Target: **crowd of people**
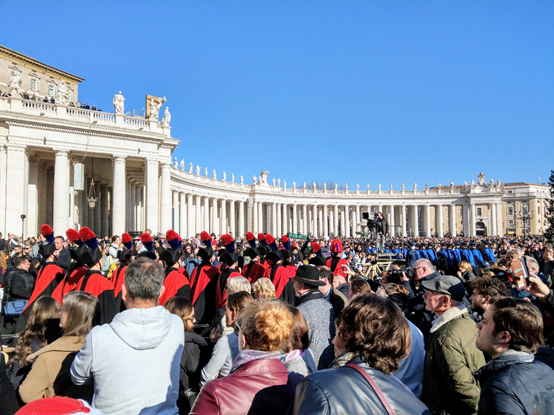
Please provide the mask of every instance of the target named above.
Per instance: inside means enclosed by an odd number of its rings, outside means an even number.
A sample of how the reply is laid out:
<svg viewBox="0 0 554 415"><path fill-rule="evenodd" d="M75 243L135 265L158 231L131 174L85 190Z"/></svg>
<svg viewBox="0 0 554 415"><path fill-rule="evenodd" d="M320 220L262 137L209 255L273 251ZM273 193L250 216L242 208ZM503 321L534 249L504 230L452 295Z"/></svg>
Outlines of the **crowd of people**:
<svg viewBox="0 0 554 415"><path fill-rule="evenodd" d="M384 236L374 239L328 237L297 239L248 232L240 237L202 233L184 239L172 230L154 235L151 231L99 238L87 227L56 236L49 225L43 225L39 237L20 241L13 234L0 241L3 355L0 361L0 414L64 413L129 414L359 414L550 414L554 405L554 295L553 291L554 247L541 236L413 238Z"/></svg>

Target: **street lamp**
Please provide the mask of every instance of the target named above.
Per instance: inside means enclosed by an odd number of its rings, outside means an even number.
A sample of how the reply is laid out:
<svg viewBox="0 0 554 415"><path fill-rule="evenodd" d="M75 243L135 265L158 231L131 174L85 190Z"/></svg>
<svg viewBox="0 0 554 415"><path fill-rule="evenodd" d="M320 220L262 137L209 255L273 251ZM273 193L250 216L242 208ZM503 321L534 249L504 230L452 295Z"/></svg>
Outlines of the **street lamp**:
<svg viewBox="0 0 554 415"><path fill-rule="evenodd" d="M516 213L516 216L522 221L523 233L525 239L527 237L529 224L529 220L533 218L534 214L534 212L530 212L526 209L523 209Z"/></svg>
<svg viewBox="0 0 554 415"><path fill-rule="evenodd" d="M21 214L20 217L22 221L22 231L21 236L22 234L21 238L22 236L22 243L24 240L24 221L26 217L26 215L25 214Z"/></svg>

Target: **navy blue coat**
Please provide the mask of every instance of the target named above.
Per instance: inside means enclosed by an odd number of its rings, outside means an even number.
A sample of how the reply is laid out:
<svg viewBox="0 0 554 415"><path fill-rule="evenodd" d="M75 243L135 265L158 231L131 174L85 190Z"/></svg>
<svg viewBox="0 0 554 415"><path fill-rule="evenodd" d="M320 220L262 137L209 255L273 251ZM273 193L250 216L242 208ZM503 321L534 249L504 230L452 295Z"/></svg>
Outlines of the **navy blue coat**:
<svg viewBox="0 0 554 415"><path fill-rule="evenodd" d="M515 354L504 354L490 361L476 372L475 376L481 385L481 392L478 409L478 415L497 414L530 415L533 411L533 397L536 393L554 388L554 371L544 363L534 360L534 356L530 354L519 353Z"/></svg>

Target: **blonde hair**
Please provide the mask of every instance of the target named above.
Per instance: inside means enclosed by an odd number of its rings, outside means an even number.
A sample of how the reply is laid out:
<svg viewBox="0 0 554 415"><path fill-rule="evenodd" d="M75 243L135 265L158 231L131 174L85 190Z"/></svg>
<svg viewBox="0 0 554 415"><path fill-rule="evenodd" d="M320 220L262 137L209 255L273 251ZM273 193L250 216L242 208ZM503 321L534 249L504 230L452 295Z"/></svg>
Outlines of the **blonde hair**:
<svg viewBox="0 0 554 415"><path fill-rule="evenodd" d="M461 261L458 266L459 268L463 268L465 270L463 271L471 270L469 271L473 270L471 263L467 261Z"/></svg>
<svg viewBox="0 0 554 415"><path fill-rule="evenodd" d="M254 293L259 292L262 294L262 298L267 299L272 299L276 297L276 293L275 286L269 278L259 278L252 286Z"/></svg>
<svg viewBox="0 0 554 415"><path fill-rule="evenodd" d="M294 317L285 304L279 301L261 299L250 301L239 315L239 325L248 345L248 349L270 352L281 350L290 337L294 324Z"/></svg>
<svg viewBox="0 0 554 415"><path fill-rule="evenodd" d="M7 266L7 262L6 257L4 253L0 251L0 268L3 268L1 269L6 270Z"/></svg>
<svg viewBox="0 0 554 415"><path fill-rule="evenodd" d="M63 336L77 336L84 339L93 327L99 323L101 314L100 306L96 297L89 293L82 291L68 292L64 297L61 308L62 312L67 313L67 320L63 329Z"/></svg>
<svg viewBox="0 0 554 415"><path fill-rule="evenodd" d="M251 287L250 283L246 278L242 277L233 277L235 278L231 278L227 279L227 283L226 283L229 288L236 293L239 292L244 292L251 293L252 288Z"/></svg>

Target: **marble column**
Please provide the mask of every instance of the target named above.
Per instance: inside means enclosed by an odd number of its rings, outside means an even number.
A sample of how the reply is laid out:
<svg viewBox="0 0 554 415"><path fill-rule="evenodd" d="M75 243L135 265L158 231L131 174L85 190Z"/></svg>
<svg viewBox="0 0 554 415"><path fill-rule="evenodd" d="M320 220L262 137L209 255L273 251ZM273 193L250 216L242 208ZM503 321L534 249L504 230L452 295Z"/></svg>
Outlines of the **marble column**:
<svg viewBox="0 0 554 415"><path fill-rule="evenodd" d="M226 206L227 202L224 198L221 202L221 221L220 234L224 234L228 233L227 217Z"/></svg>
<svg viewBox="0 0 554 415"><path fill-rule="evenodd" d="M159 165L158 161L147 159L145 173L145 185L146 189L145 202L145 212L146 228L151 230L154 233L158 231L159 222L158 207L159 196L158 192L159 184Z"/></svg>
<svg viewBox="0 0 554 415"><path fill-rule="evenodd" d="M322 214L319 214L323 211L318 208L317 213L318 222L318 226L319 236L323 236L325 235L324 231L323 222L327 220L326 219Z"/></svg>
<svg viewBox="0 0 554 415"><path fill-rule="evenodd" d="M201 196L196 194L195 199L195 229L194 233L196 234L202 232L203 230L203 226L202 217L201 212L202 214L201 203Z"/></svg>
<svg viewBox="0 0 554 415"><path fill-rule="evenodd" d="M358 205L356 205L354 209L353 213L355 216L353 220L354 224L353 229L353 235L354 237L359 236L355 233L357 232L360 232L360 228L359 223L361 221L360 218L360 206ZM390 219L389 222L390 224Z"/></svg>
<svg viewBox="0 0 554 415"><path fill-rule="evenodd" d="M35 161L28 161L27 193L26 214L27 217L24 222L25 232L25 236L36 235L39 230L38 217L39 200L38 177L39 172L38 169L38 163ZM73 187L70 187L69 192L70 197L69 204L71 207L70 211L71 217L69 221L71 227L75 221L75 207Z"/></svg>
<svg viewBox="0 0 554 415"><path fill-rule="evenodd" d="M339 231L338 222L339 224L339 208L337 204L335 204L334 207L334 221L333 228L335 238L340 236Z"/></svg>
<svg viewBox="0 0 554 415"><path fill-rule="evenodd" d="M64 150L55 150L55 156L54 184L53 205L53 228L56 235L64 235L69 226L69 166L68 151ZM19 215L24 213L24 198L20 197L17 203L12 203L8 197L6 207L7 215L7 223L12 226L15 223L20 223ZM11 166L19 162L17 169L21 171L23 178L22 184L23 184L27 157L26 153L23 149L18 151L13 151L12 147L8 147L8 173L10 173ZM20 181L14 182L10 180L10 186L17 186ZM16 215L18 220L14 220ZM25 189L22 185L21 189Z"/></svg>
<svg viewBox="0 0 554 415"><path fill-rule="evenodd" d="M350 216L349 205L345 205L344 207L343 216L343 225L344 223L343 230L343 235L347 238L351 236L350 233Z"/></svg>
<svg viewBox="0 0 554 415"><path fill-rule="evenodd" d="M262 201L258 202L258 232L261 233L267 233L263 225L264 225L264 214L263 210L264 206Z"/></svg>
<svg viewBox="0 0 554 415"><path fill-rule="evenodd" d="M251 232L255 234L259 233L258 226L258 202L254 200L252 207L252 218L253 224L252 222Z"/></svg>
<svg viewBox="0 0 554 415"><path fill-rule="evenodd" d="M443 206L441 205L436 205L435 210L435 220L436 234L438 238L442 238L444 236L443 229Z"/></svg>
<svg viewBox="0 0 554 415"><path fill-rule="evenodd" d="M187 213L186 194L182 192L179 192L179 214L180 218L179 223L179 235L183 238L188 236L187 225Z"/></svg>
<svg viewBox="0 0 554 415"><path fill-rule="evenodd" d="M476 208L475 203L471 202L470 205L470 227L469 225L470 232L470 236L476 236Z"/></svg>
<svg viewBox="0 0 554 415"><path fill-rule="evenodd" d="M330 220L328 213L328 208L327 204L324 204L323 207L323 236L329 236L329 226Z"/></svg>
<svg viewBox="0 0 554 415"><path fill-rule="evenodd" d="M245 202L241 200L239 203L239 216L238 229L238 233L237 237L243 237L245 234Z"/></svg>
<svg viewBox="0 0 554 415"><path fill-rule="evenodd" d="M303 204L302 211L302 231L304 235L307 235L308 233L308 214L307 205L305 204Z"/></svg>
<svg viewBox="0 0 554 415"><path fill-rule="evenodd" d="M171 181L171 165L167 163L161 163L161 205L160 231L164 233L171 228L172 222L172 208Z"/></svg>
<svg viewBox="0 0 554 415"><path fill-rule="evenodd" d="M277 221L276 225L277 227L276 236L281 237L282 233L283 235L282 226L282 211L281 206L283 206L279 203L276 203L277 215Z"/></svg>
<svg viewBox="0 0 554 415"><path fill-rule="evenodd" d="M277 203L272 203L271 206L271 233L275 239L279 237L279 235L277 235Z"/></svg>
<svg viewBox="0 0 554 415"><path fill-rule="evenodd" d="M312 217L313 215L312 222L312 233L316 238L319 234L318 232L317 219L318 215L317 214L317 206L315 203L312 208Z"/></svg>
<svg viewBox="0 0 554 415"><path fill-rule="evenodd" d="M94 213L95 217L94 222L95 223L94 232L100 237L109 236L111 235L103 234L101 232L101 216L102 218L101 211L102 195L100 191L100 187L99 183L95 183L96 190L96 194L98 198L98 200L94 209Z"/></svg>
<svg viewBox="0 0 554 415"><path fill-rule="evenodd" d="M100 202L101 218L100 222L101 234L102 236L109 235L109 226L108 219L109 213L108 186L104 184L99 186L100 192Z"/></svg>
<svg viewBox="0 0 554 415"><path fill-rule="evenodd" d="M196 213L193 200L193 196L190 192L187 195L187 228L188 236L192 237L195 236L196 232L197 232L196 227L195 215Z"/></svg>
<svg viewBox="0 0 554 415"><path fill-rule="evenodd" d="M214 231L210 229L209 212L209 202L208 197L203 196L202 199L202 219L203 229L201 230L204 230L211 234Z"/></svg>
<svg viewBox="0 0 554 415"><path fill-rule="evenodd" d="M119 157L114 157L113 164L113 182L112 205L112 230L113 234L121 235L125 231L126 203L125 199L126 191L126 161L125 157L117 156Z"/></svg>
<svg viewBox="0 0 554 415"><path fill-rule="evenodd" d="M138 201L137 192L138 189L136 184L132 182L129 183L130 190L131 202L130 206L130 210L127 211L130 217L129 226L127 230L133 231L137 230L136 224L137 220L136 218L137 214L137 199Z"/></svg>
<svg viewBox="0 0 554 415"><path fill-rule="evenodd" d="M419 237L419 225L418 210L418 206L416 205L412 205L412 207L411 224L410 224L412 232L412 236Z"/></svg>
<svg viewBox="0 0 554 415"><path fill-rule="evenodd" d="M218 216L217 214L218 210L218 201L216 197L210 199L209 218L210 216L210 232L214 232L217 235L219 235Z"/></svg>
<svg viewBox="0 0 554 415"><path fill-rule="evenodd" d="M450 204L448 205L449 223L449 232L451 237L455 237L456 235L456 208L455 204Z"/></svg>
<svg viewBox="0 0 554 415"><path fill-rule="evenodd" d="M8 186L7 175L7 151L3 144L0 148L0 206L6 206L7 198L6 191ZM0 226L4 233L4 237L7 237L7 233L8 229L6 225L6 217L7 213L6 209L0 209Z"/></svg>
<svg viewBox="0 0 554 415"><path fill-rule="evenodd" d="M496 220L497 215L496 208L496 204L494 203L490 203L489 206L489 210L490 212L489 217L490 217L488 230L490 229L487 236L494 236L498 235L497 230L497 218Z"/></svg>
<svg viewBox="0 0 554 415"><path fill-rule="evenodd" d="M431 209L430 205L424 205L423 208L424 215L424 219L425 225L424 223L425 235L427 237L431 237L431 228L430 209Z"/></svg>
<svg viewBox="0 0 554 415"><path fill-rule="evenodd" d="M466 237L470 236L469 217L469 208L467 203L462 204L463 228L463 232L465 237Z"/></svg>
<svg viewBox="0 0 554 415"><path fill-rule="evenodd" d="M235 200L230 200L229 203L229 231L232 235L234 238L237 234L236 227L236 207Z"/></svg>
<svg viewBox="0 0 554 415"><path fill-rule="evenodd" d="M402 205L400 207L400 214L401 228L400 232L402 237L406 237L407 235L406 215L406 206Z"/></svg>
<svg viewBox="0 0 554 415"><path fill-rule="evenodd" d="M172 191L172 202L173 224L172 228L175 232L179 233L180 229L180 225L179 204L179 195L178 191Z"/></svg>
<svg viewBox="0 0 554 415"><path fill-rule="evenodd" d="M392 237L396 236L395 210L395 206L393 205L389 205L390 220L389 221L389 235L393 236Z"/></svg>
<svg viewBox="0 0 554 415"><path fill-rule="evenodd" d="M296 204L295 203L292 207L292 233L297 234L298 234L298 205Z"/></svg>

